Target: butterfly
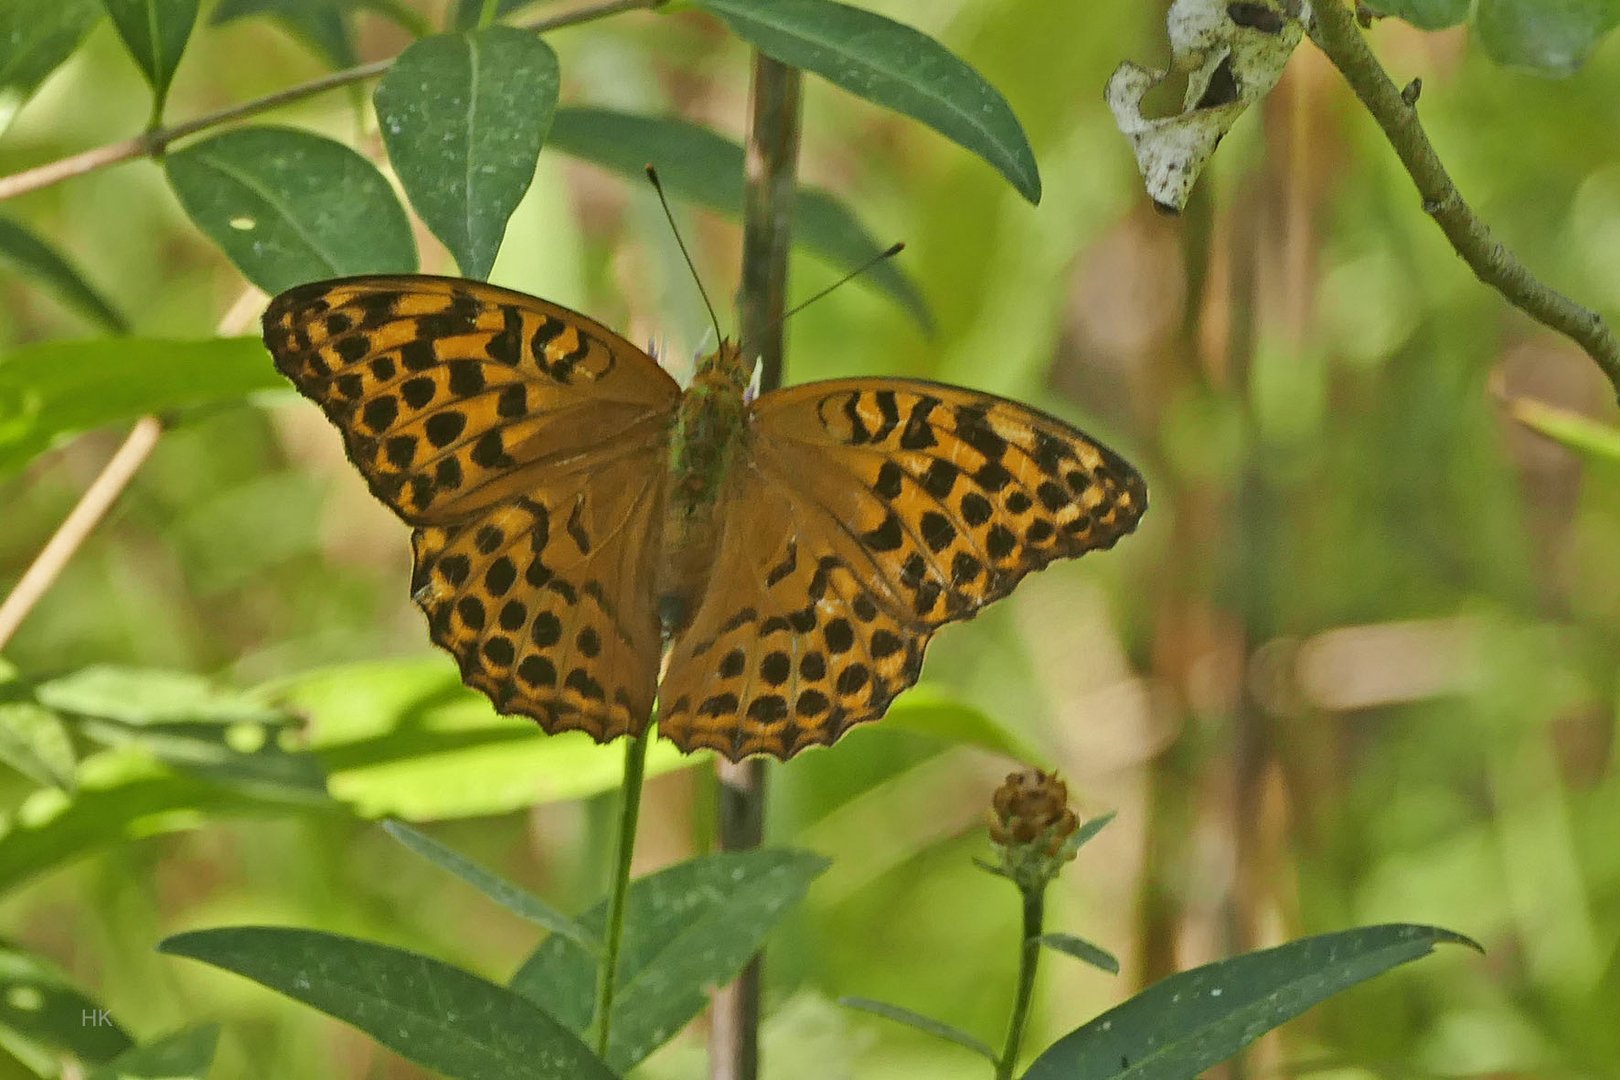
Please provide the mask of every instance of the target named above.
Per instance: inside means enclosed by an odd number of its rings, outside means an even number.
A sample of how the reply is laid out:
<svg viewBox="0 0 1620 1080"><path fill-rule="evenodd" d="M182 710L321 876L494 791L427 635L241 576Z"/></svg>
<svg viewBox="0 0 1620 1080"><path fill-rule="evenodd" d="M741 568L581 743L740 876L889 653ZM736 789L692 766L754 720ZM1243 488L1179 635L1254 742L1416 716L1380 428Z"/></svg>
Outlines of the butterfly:
<svg viewBox="0 0 1620 1080"><path fill-rule="evenodd" d="M830 745L852 726L880 718L898 693L916 682L931 634L1008 594L1030 570L1112 544L1135 526L1148 504L1145 484L1128 462L1064 422L1018 403L963 388L910 379L845 378L746 395L753 366L729 340L701 360L685 392L648 354L592 319L541 299L474 281L432 276L364 276L307 284L276 295L263 317L264 339L279 370L332 421L372 492L414 529L412 597L426 614L432 639L456 657L464 682L486 694L500 712L531 716L548 732L582 729L599 741L644 732L657 699L659 731L684 751L710 747L733 761L758 753L785 759L811 745Z"/></svg>

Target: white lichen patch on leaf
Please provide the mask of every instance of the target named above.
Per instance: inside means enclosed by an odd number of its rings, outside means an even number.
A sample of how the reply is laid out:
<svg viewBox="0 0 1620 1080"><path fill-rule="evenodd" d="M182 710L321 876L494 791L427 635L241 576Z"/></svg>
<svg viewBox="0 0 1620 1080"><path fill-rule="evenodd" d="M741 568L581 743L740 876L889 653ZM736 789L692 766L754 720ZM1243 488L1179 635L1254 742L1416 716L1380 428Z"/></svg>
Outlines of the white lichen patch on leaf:
<svg viewBox="0 0 1620 1080"><path fill-rule="evenodd" d="M1173 66L1168 70L1149 69L1130 62L1121 63L1109 80L1105 96L1119 129L1130 139L1149 197L1164 210L1179 213L1220 140L1244 111L1272 89L1303 33L1302 19L1309 19L1308 0L1302 0L1300 18L1287 15L1278 0L1175 0L1166 18ZM1182 113L1157 119L1143 116L1141 107L1144 96L1171 75L1169 70L1186 74L1187 84Z"/></svg>

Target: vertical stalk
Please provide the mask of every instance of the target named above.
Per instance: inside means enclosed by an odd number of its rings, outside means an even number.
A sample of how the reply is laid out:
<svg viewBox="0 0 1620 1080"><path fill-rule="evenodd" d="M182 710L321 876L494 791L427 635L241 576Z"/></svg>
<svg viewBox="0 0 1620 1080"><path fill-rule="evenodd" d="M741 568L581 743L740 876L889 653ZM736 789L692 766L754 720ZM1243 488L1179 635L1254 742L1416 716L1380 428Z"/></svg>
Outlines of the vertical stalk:
<svg viewBox="0 0 1620 1080"><path fill-rule="evenodd" d="M1018 978L1013 1009L1010 1017L1005 1043L996 1068L996 1080L1010 1080L1017 1063L1030 1008L1041 949L1039 939L1043 932L1045 884L1023 889L1023 911Z"/></svg>
<svg viewBox="0 0 1620 1080"><path fill-rule="evenodd" d="M645 774L645 761L649 736L626 736L624 775L613 887L611 892L607 932L599 977L596 1014L597 1028L596 1048L599 1057L606 1058L609 1043L614 995L633 851Z"/></svg>
<svg viewBox="0 0 1620 1080"><path fill-rule="evenodd" d="M756 52L753 64L749 131L746 145L744 231L740 298L741 345L745 355L759 358L761 392L780 386L783 369L783 335L781 319L786 307L786 278L800 133L800 73ZM710 1080L756 1080L759 1069L758 1029L760 1020L761 956L755 956L733 984L715 992L711 1009ZM757 848L763 839L765 765L756 759L735 764L720 762L717 819L718 845L724 852Z"/></svg>

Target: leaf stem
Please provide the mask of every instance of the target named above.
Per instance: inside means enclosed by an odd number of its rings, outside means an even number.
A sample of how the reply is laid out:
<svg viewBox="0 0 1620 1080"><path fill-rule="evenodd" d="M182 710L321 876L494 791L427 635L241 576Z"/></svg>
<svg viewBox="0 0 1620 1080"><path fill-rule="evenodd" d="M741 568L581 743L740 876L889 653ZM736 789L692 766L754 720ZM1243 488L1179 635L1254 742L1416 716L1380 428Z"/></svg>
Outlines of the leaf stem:
<svg viewBox="0 0 1620 1080"><path fill-rule="evenodd" d="M645 775L645 763L649 736L626 736L624 775L616 854L615 875L611 894L605 945L600 972L596 1007L598 1057L607 1058L619 954L621 945L631 865Z"/></svg>
<svg viewBox="0 0 1620 1080"><path fill-rule="evenodd" d="M1042 947L1040 939L1043 932L1045 884L1023 890L1022 933L1017 987L1004 1047L998 1060L995 1074L996 1080L1010 1080L1017 1062L1033 996L1033 989Z"/></svg>
<svg viewBox="0 0 1620 1080"><path fill-rule="evenodd" d="M1508 247L1499 242L1460 194L1419 121L1416 93L1402 94L1370 49L1349 7L1341 0L1317 0L1305 25L1311 38L1334 65L1381 128L1423 197L1423 207L1477 277L1534 319L1576 342L1592 357L1620 397L1620 344L1599 314L1573 301L1535 277Z"/></svg>
<svg viewBox="0 0 1620 1080"><path fill-rule="evenodd" d="M186 121L65 157L0 178L0 201L123 162L161 154L171 143L199 132L383 74L394 63L394 56L323 75L316 79ZM520 27L540 33L633 10L655 8L667 0L605 0L576 10L519 23Z"/></svg>

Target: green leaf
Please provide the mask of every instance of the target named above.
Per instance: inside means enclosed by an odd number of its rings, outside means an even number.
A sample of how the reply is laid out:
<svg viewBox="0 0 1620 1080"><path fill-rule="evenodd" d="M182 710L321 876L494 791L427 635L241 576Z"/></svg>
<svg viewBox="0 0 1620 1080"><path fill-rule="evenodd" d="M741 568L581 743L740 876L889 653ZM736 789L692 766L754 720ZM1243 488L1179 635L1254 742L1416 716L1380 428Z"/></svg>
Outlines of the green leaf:
<svg viewBox="0 0 1620 1080"><path fill-rule="evenodd" d="M593 162L645 184L645 166L650 162L658 168L662 183L670 194L740 219L743 207L743 147L710 130L680 119L647 117L604 108L558 108L548 141L550 147ZM794 207L796 243L840 268L852 270L868 262L888 245L879 245L842 203L826 192L801 187ZM900 303L924 329L932 329L931 315L919 292L894 259L874 265L862 278Z"/></svg>
<svg viewBox="0 0 1620 1080"><path fill-rule="evenodd" d="M1603 37L1620 22L1620 0L1480 0L1476 20L1480 40L1487 54L1503 65L1552 76L1568 76L1580 67Z"/></svg>
<svg viewBox="0 0 1620 1080"><path fill-rule="evenodd" d="M1080 825L1076 832L1067 843L1074 848L1078 849L1095 837L1099 832L1114 820L1117 815L1117 811L1112 811L1089 819Z"/></svg>
<svg viewBox="0 0 1620 1080"><path fill-rule="evenodd" d="M356 6L348 0L221 0L214 10L210 20L211 25L220 25L239 18L257 15L270 16L293 36L308 45L334 67L349 67L358 63L353 33L345 17L346 12Z"/></svg>
<svg viewBox="0 0 1620 1080"><path fill-rule="evenodd" d="M896 700L884 717L885 725L891 729L902 728L931 736L953 744L972 745L1027 763L1042 763L1048 756L1036 747L1021 733L999 722L992 716L958 697L950 690L939 684L924 683L907 691Z"/></svg>
<svg viewBox="0 0 1620 1080"><path fill-rule="evenodd" d="M206 1080L215 1055L219 1033L217 1025L202 1025L187 1029L126 1051L104 1066L91 1071L85 1080Z"/></svg>
<svg viewBox="0 0 1620 1080"><path fill-rule="evenodd" d="M9 265L24 277L47 288L65 303L113 334L128 334L129 326L124 316L111 305L99 291L89 284L77 268L43 239L20 223L0 216L0 261Z"/></svg>
<svg viewBox="0 0 1620 1080"><path fill-rule="evenodd" d="M75 987L61 971L47 960L0 941L0 1028L32 1047L48 1051L69 1052L91 1063L107 1062L132 1046L131 1039L97 1002Z"/></svg>
<svg viewBox="0 0 1620 1080"><path fill-rule="evenodd" d="M417 270L417 256L408 218L382 174L361 155L339 142L290 128L255 127L230 130L164 156L164 166L170 183L191 219L224 250L248 279L272 295L304 282L365 273L408 273Z"/></svg>
<svg viewBox="0 0 1620 1080"><path fill-rule="evenodd" d="M200 0L102 0L129 52L153 89L155 98L154 115L160 115L174 74L181 58L198 14Z"/></svg>
<svg viewBox="0 0 1620 1080"><path fill-rule="evenodd" d="M0 760L39 783L71 790L76 759L67 730L60 717L48 709L29 701L0 702Z"/></svg>
<svg viewBox="0 0 1620 1080"><path fill-rule="evenodd" d="M560 79L556 55L536 34L502 25L481 30L438 35L419 41L403 52L376 88L374 101L386 149L407 195L429 229L448 247L465 277L487 280L511 215L531 183L542 144L556 105Z"/></svg>
<svg viewBox="0 0 1620 1080"><path fill-rule="evenodd" d="M0 5L0 132L4 131L17 111L49 74L72 54L104 13L99 0L8 0Z"/></svg>
<svg viewBox="0 0 1620 1080"><path fill-rule="evenodd" d="M1532 399L1519 397L1510 399L1507 404L1514 419L1542 435L1559 443L1574 451L1597 461L1620 462L1620 429L1575 412Z"/></svg>
<svg viewBox="0 0 1620 1080"><path fill-rule="evenodd" d="M290 750L281 745L273 731L252 723L223 727L215 723L188 722L134 725L86 718L76 725L89 737L108 747L139 746L178 770L191 773L250 794L272 799L328 803L325 774L318 758L307 752Z"/></svg>
<svg viewBox="0 0 1620 1080"><path fill-rule="evenodd" d="M14 815L0 819L0 893L40 873L105 847L190 828L224 817L284 815L291 811L329 808L331 802L315 803L305 797L278 800L263 793L249 793L200 778L174 772L144 752L131 749L98 753L79 762L72 796L53 788L33 792Z"/></svg>
<svg viewBox="0 0 1620 1080"><path fill-rule="evenodd" d="M239 399L259 390L286 388L257 338L242 337L188 341L142 338L99 339L31 345L0 355L0 477L14 471L62 439L95 428L143 416Z"/></svg>
<svg viewBox="0 0 1620 1080"><path fill-rule="evenodd" d="M1118 960L1108 951L1080 937L1064 933L1046 933L1037 938L1041 944L1072 957L1108 973L1118 975L1120 968Z"/></svg>
<svg viewBox="0 0 1620 1080"><path fill-rule="evenodd" d="M1446 942L1478 947L1467 938L1439 928L1411 925L1384 925L1312 937L1172 975L1060 1039L1033 1063L1023 1080L1185 1080L1231 1056L1254 1039L1337 992L1395 966L1429 954L1436 943Z"/></svg>
<svg viewBox="0 0 1620 1080"><path fill-rule="evenodd" d="M562 935L593 954L599 954L602 948L600 940L567 915L496 874L474 863L428 836L399 822L387 821L382 824L388 834L407 848L460 878L505 908L554 933Z"/></svg>
<svg viewBox="0 0 1620 1080"><path fill-rule="evenodd" d="M416 821L499 814L545 802L578 799L616 789L622 781L623 754L620 745L598 745L581 732L548 737L528 718L497 715L486 697L461 685L453 660L436 654L413 659L342 665L303 674L258 689L259 694L310 718L311 746L328 770L330 792L364 818L395 817ZM707 763L708 755L683 755L665 740L649 746L649 776Z"/></svg>
<svg viewBox="0 0 1620 1080"><path fill-rule="evenodd" d="M220 685L202 676L180 671L95 665L41 684L36 691L41 703L58 710L120 721L132 725L196 722L219 724L247 723L283 725L294 723L291 717L250 694Z"/></svg>
<svg viewBox="0 0 1620 1080"><path fill-rule="evenodd" d="M613 1074L570 1032L545 1011L519 995L431 957L383 945L316 931L273 927L238 927L192 932L168 938L158 946L161 952L200 960L247 977L350 1024L413 1062L463 1080L613 1080Z"/></svg>
<svg viewBox="0 0 1620 1080"><path fill-rule="evenodd" d="M607 1064L624 1073L671 1038L707 1005L707 990L731 981L760 946L770 929L803 897L811 881L829 865L821 856L790 849L702 856L631 883ZM513 977L511 989L544 1006L570 1029L583 1033L593 1021L596 958L562 937L549 937ZM607 919L605 901L578 919L588 931L600 935Z"/></svg>
<svg viewBox="0 0 1620 1080"><path fill-rule="evenodd" d="M1002 95L967 64L929 36L877 14L827 0L694 0L695 4L721 17L737 35L781 63L812 71L856 95L923 122L990 163L1031 203L1040 202L1041 184L1034 156L1019 122Z"/></svg>
<svg viewBox="0 0 1620 1080"><path fill-rule="evenodd" d="M1369 0L1368 8L1381 14L1397 17L1424 30L1438 30L1457 25L1467 20L1473 5L1473 0Z"/></svg>
<svg viewBox="0 0 1620 1080"><path fill-rule="evenodd" d="M956 1027L893 1004L855 996L845 996L838 999L839 1004L873 1014L917 1029L933 1036L958 1044L994 1062L998 1060L995 1051L982 1041Z"/></svg>
<svg viewBox="0 0 1620 1080"><path fill-rule="evenodd" d="M466 30L475 28L479 22L484 4L484 0L456 0L453 10L451 25L453 29ZM497 0L495 18L498 19L529 4L533 0Z"/></svg>

